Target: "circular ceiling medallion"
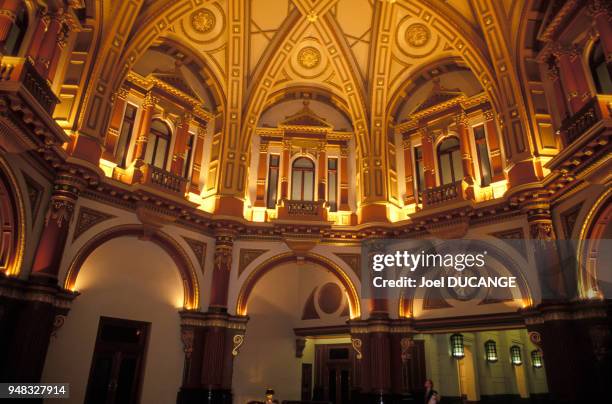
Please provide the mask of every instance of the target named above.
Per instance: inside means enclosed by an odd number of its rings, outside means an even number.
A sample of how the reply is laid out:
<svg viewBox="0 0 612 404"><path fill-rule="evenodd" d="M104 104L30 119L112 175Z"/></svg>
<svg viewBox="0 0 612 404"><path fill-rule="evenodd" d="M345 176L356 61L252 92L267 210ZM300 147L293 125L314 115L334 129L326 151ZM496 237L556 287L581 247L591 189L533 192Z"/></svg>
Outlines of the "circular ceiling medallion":
<svg viewBox="0 0 612 404"><path fill-rule="evenodd" d="M311 46L307 46L300 50L298 54L298 61L300 65L304 68L308 69L312 69L318 66L321 62L321 55L319 51L315 48Z"/></svg>
<svg viewBox="0 0 612 404"><path fill-rule="evenodd" d="M420 48L426 45L429 41L431 37L431 33L428 27L423 24L419 23L414 23L407 28L405 32L406 42L411 46L415 48Z"/></svg>
<svg viewBox="0 0 612 404"><path fill-rule="evenodd" d="M211 11L206 9L202 9L194 12L191 16L191 24L194 30L200 33L208 33L214 28L216 20L215 15Z"/></svg>
<svg viewBox="0 0 612 404"><path fill-rule="evenodd" d="M329 282L322 286L319 292L318 299L318 304L320 309L326 314L332 314L336 312L341 308L341 304L343 300L343 296L341 288L335 283Z"/></svg>

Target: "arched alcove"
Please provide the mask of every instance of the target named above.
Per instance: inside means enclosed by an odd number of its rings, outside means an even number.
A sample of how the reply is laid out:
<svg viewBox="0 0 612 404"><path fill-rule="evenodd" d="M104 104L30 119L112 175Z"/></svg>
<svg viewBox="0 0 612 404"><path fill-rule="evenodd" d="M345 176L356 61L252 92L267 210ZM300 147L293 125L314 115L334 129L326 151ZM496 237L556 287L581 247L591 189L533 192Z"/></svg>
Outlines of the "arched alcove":
<svg viewBox="0 0 612 404"><path fill-rule="evenodd" d="M174 258L157 244L126 235L122 235L103 241L80 261L79 270L73 273L71 284L79 293L61 328L55 331L56 338L52 338L42 379L51 382L71 381L70 402L82 403L85 398L101 317L149 323L147 341L143 352L142 387L141 402L173 402L180 387L184 357L180 334L180 318L178 312L183 309L183 281Z"/></svg>

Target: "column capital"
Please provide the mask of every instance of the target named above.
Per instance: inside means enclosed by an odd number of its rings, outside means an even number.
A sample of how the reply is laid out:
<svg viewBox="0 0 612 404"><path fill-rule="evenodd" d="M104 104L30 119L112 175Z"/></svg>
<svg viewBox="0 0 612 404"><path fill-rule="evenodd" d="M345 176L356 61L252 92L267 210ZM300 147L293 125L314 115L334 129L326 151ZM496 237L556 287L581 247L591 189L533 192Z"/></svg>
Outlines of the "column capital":
<svg viewBox="0 0 612 404"><path fill-rule="evenodd" d="M589 16L595 18L601 15L606 15L609 17L611 13L611 8L610 1L602 0L591 0L587 6L586 10Z"/></svg>
<svg viewBox="0 0 612 404"><path fill-rule="evenodd" d="M468 126L468 122L467 115L463 109L460 113L455 116L455 124L459 127L464 126L462 127L466 127Z"/></svg>
<svg viewBox="0 0 612 404"><path fill-rule="evenodd" d="M155 107L155 106L158 102L159 101L157 97L156 98L150 90L145 96L143 100L142 107L144 108L148 108Z"/></svg>

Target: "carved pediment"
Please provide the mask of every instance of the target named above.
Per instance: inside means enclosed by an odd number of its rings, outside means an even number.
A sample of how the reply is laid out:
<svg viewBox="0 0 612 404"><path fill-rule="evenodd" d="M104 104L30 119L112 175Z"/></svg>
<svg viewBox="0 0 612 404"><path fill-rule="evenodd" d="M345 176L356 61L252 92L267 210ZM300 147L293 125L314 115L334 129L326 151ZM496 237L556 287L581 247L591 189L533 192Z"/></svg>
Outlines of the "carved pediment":
<svg viewBox="0 0 612 404"><path fill-rule="evenodd" d="M300 126L315 127L319 127L323 129L332 129L333 127L323 118L317 115L309 106L309 101L304 101L303 103L304 105L302 109L296 113L287 117L286 119L280 122L279 126L291 127Z"/></svg>

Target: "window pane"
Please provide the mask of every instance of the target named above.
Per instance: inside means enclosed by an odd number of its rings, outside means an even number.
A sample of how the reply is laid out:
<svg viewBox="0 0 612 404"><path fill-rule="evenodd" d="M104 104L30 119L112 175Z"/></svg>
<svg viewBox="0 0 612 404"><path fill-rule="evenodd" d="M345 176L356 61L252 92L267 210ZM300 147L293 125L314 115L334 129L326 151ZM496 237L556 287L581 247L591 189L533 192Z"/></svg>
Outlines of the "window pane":
<svg viewBox="0 0 612 404"><path fill-rule="evenodd" d="M147 164L152 164L153 160L154 151L155 151L157 139L157 136L151 135L147 143L146 148L144 160Z"/></svg>
<svg viewBox="0 0 612 404"><path fill-rule="evenodd" d="M330 210L334 212L337 211L337 205L336 201L337 197L337 174L334 172L330 172L328 176L328 201L330 205Z"/></svg>
<svg viewBox="0 0 612 404"><path fill-rule="evenodd" d="M303 175L302 171L294 171L293 175L292 176L292 194L291 199L296 200L300 200L301 198L301 193L303 181L302 175Z"/></svg>
<svg viewBox="0 0 612 404"><path fill-rule="evenodd" d="M304 183L303 200L310 201L314 200L314 172L312 171L308 171L304 172Z"/></svg>
<svg viewBox="0 0 612 404"><path fill-rule="evenodd" d="M452 182L452 176L451 167L450 154L444 154L440 156L440 181L442 185L448 184Z"/></svg>
<svg viewBox="0 0 612 404"><path fill-rule="evenodd" d="M458 149L451 154L452 161L454 178L453 178L452 182L455 182L460 180L464 177L461 161L461 153Z"/></svg>
<svg viewBox="0 0 612 404"><path fill-rule="evenodd" d="M165 138L158 137L157 147L155 151L155 159L153 165L161 169L165 169L165 161L167 152L168 142Z"/></svg>
<svg viewBox="0 0 612 404"><path fill-rule="evenodd" d="M128 152L134 126L135 118L137 107L131 104L127 104L121 128L117 146L115 153L115 157L119 159L121 167L125 168L128 160Z"/></svg>

